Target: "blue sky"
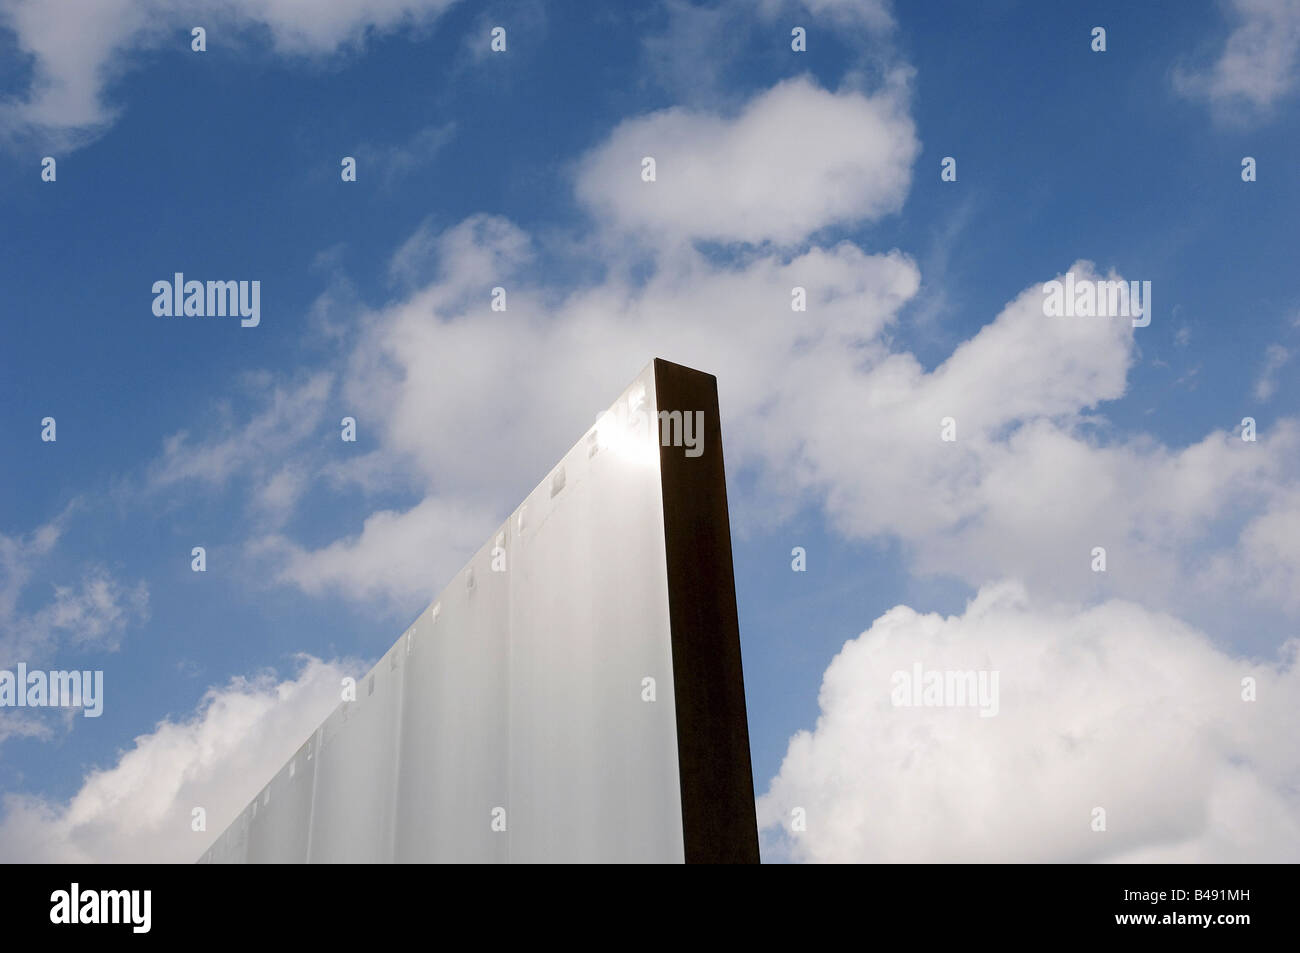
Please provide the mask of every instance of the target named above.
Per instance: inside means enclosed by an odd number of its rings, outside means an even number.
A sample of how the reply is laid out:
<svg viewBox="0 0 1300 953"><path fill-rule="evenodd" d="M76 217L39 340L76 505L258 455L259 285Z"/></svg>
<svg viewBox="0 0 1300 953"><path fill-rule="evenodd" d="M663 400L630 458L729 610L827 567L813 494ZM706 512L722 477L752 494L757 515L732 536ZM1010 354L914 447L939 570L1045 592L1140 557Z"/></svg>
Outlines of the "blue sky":
<svg viewBox="0 0 1300 953"><path fill-rule="evenodd" d="M1295 631L1300 560L1300 433L1294 424L1300 304L1295 272L1298 11L1295 2L1164 5L780 3L638 4L594 15L575 4L449 5L412 1L391 6L336 2L313 26L282 5L128 7L158 27L87 10L52 41L28 8L0 6L0 221L4 222L0 496L0 664L104 669L110 698L102 719L0 713L0 855L103 858L154 838L153 856L168 856L159 807L103 804L106 776L134 793L162 783L127 754L236 734L218 723L232 698L271 710L276 684L300 686L288 725L310 724L329 679L376 657L648 359L661 355L717 374L723 407L755 784L769 859L887 859L901 856L889 838L845 836L856 804L905 831L924 820L907 800L923 789L962 836L916 847L916 860L1001 855L962 820L958 764L907 781L892 740L843 728L842 695L818 696L829 664L850 639L873 661L848 680L866 693L881 644L952 646L980 630L967 603L989 587L1019 586L998 632L1056 625L1041 642L1069 648L1100 618L1178 684L1196 677L1159 661L1205 657L1197 673L1266 671L1277 683L1267 718L1239 726L1241 701L1203 722L1166 712L1150 744L1214 734L1170 774L1198 779L1171 809L1156 775L1113 790L1116 803L1160 803L1180 820L1167 830L1134 825L1100 847L1060 834L1055 814L1025 822L1054 860L1297 857L1296 761L1268 726L1295 715L1296 668L1283 644ZM1153 322L1145 329L1038 333L1009 304L1082 261L1154 286ZM761 286L772 268L819 276L808 257L823 254L836 308L808 351L771 319L727 289ZM196 279L260 279L262 323L155 317L150 286L178 270ZM880 765L819 794L835 824L802 841L776 823L825 764ZM936 405L976 422L969 456L939 461L899 417ZM1097 750L1055 775L987 782L1053 790L1082 772L1132 774L1089 710L1069 716ZM661 208L649 211L609 174L629 143L660 148ZM727 200L707 201L748 176L810 211L795 228L777 210L742 226ZM1043 555L1090 526L1104 527L1114 566L1104 577ZM1102 641L1096 692L1114 691L1128 650ZM897 637L872 624L900 604L920 614ZM486 314L487 288L508 286L512 326ZM1266 818L1244 834L1218 817L1224 802ZM694 162L708 189L673 193L674 171ZM1005 670L1038 643L1004 636ZM193 755L197 775L232 770L218 755ZM1032 748L1008 728L985 754ZM339 442L336 420L357 415L359 442ZM394 583L386 559L427 560ZM207 52L189 50L189 26L207 23ZM559 400L546 406L547 370L566 377ZM491 26L508 28L507 52L487 51ZM1258 421L1257 445L1234 436L1245 415ZM700 301L700 314L669 318L682 295ZM341 157L358 157L358 182L340 182ZM236 810L262 777L225 791ZM70 65L98 56L106 83ZM208 572L189 571L194 545L207 547ZM958 181L939 181L942 157L957 157ZM808 549L808 572L791 572L791 547ZM808 52L790 50L791 27L808 29ZM1258 182L1241 181L1242 156L1257 157ZM45 415L57 418L58 442L39 441ZM44 155L57 157L57 182L40 181ZM1104 54L1088 46L1095 25L1108 31ZM790 736L817 729L796 758Z"/></svg>

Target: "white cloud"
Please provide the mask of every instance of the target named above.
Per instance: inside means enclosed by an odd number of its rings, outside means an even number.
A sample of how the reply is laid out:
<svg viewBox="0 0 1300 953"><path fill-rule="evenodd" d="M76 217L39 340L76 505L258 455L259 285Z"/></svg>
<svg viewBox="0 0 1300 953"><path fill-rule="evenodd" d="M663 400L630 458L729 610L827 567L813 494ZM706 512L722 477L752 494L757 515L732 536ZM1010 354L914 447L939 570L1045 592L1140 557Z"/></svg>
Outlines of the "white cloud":
<svg viewBox="0 0 1300 953"><path fill-rule="evenodd" d="M737 270L715 269L693 254L640 290L616 280L549 305L538 288L506 281L531 249L516 228L499 220L475 219L434 238L420 234L420 247L441 276L389 309L367 316L342 383L346 402L377 429L381 450L330 472L336 478L354 477L366 490L413 483L438 490L406 512L385 511L370 517L361 536L308 552L281 538L260 539L254 552L276 555L282 579L314 592L336 590L355 597L428 598L460 564L429 561L451 552L459 560L471 553L594 420L597 412L655 355L709 368L732 367L723 395L729 409L729 438L740 432L735 460L761 457L773 401L784 398L785 355L802 345L823 352L865 347L918 286L915 265L899 254L871 256L848 244L809 251L786 262L765 257ZM812 312L791 320L790 287L800 281L811 287ZM508 312L490 311L488 290L500 281L510 285ZM807 378L792 378L790 387L804 386Z"/></svg>
<svg viewBox="0 0 1300 953"><path fill-rule="evenodd" d="M54 598L17 627L18 642L21 646L25 635L31 642L50 641L52 633L58 633L60 645L72 648L95 648L108 651L117 650L122 631L130 620L148 618L148 587L143 581L130 588L124 587L103 569L95 568L85 575L77 586L54 585Z"/></svg>
<svg viewBox="0 0 1300 953"><path fill-rule="evenodd" d="M191 0L66 0L57 4L37 0L8 0L0 6L0 26L14 32L20 52L30 58L32 73L26 90L0 105L0 131L11 134L35 131L73 144L101 131L115 119L116 109L106 102L106 88L130 67L133 56L141 51L171 48L178 54L190 55L190 29L198 24L207 28L209 47L252 28L266 28L277 52L292 55L321 55L364 42L367 34L428 23L442 13L454 0Z"/></svg>
<svg viewBox="0 0 1300 953"><path fill-rule="evenodd" d="M37 608L27 610L20 604L23 593L33 586L40 565L51 554L63 532L75 503L60 516L24 537L0 535L0 669L10 669L20 661L32 665L48 660L63 651L116 651L129 625L147 620L149 613L149 589L142 580L133 586L120 582L102 566L92 565L82 570L81 577L73 584L53 583L51 597Z"/></svg>
<svg viewBox="0 0 1300 953"><path fill-rule="evenodd" d="M1240 116L1240 106L1260 111L1272 107L1294 90L1300 75L1300 0L1233 0L1231 6L1236 24L1217 60L1206 70L1198 72L1177 71L1174 75L1175 87L1185 94L1208 99L1224 117Z"/></svg>
<svg viewBox="0 0 1300 953"><path fill-rule="evenodd" d="M181 720L164 719L152 732L139 736L111 767L89 773L72 799L62 802L21 795L6 795L0 827L0 858L7 862L93 863L98 862L193 863L339 702L341 679L362 669L352 662L325 662L303 656L297 677L280 680L270 674L234 679L222 688L209 690L194 713ZM207 811L207 832L191 831L191 810L198 805Z"/></svg>
<svg viewBox="0 0 1300 953"><path fill-rule="evenodd" d="M788 426L789 412L773 402L804 403L795 390L840 384L835 375L823 382L815 364L829 355L838 374L851 370L845 361L881 358L880 334L920 282L914 264L898 252L872 256L847 243L790 257L761 256L728 269L689 251L664 251L660 269L644 287L615 260L609 281L558 301L528 277L538 251L531 237L500 217L475 216L440 234L422 227L394 255L390 273L409 292L397 303L359 317L341 376L341 402L378 441L379 451L316 464L335 483L352 481L366 493L418 490L424 502L373 514L359 536L309 550L278 534L254 539L252 553L279 556L278 578L313 592L334 590L355 598L422 599L441 587L427 550L467 556L592 422L597 412L655 355L729 372L725 384L729 428L739 430L738 459L792 461L798 442L770 446L769 426ZM798 78L761 95L734 119L671 112L626 124L592 155L578 182L579 194L602 196L601 177L621 137L654 125L671 131L691 172L690 189L664 226L700 238L774 183L797 194L753 206L773 208L743 225L743 238L789 240L828 224L879 214L902 204L917 143L898 88L868 96L849 90L834 95ZM150 472L155 488L194 479L216 487L240 471L254 475L263 509L275 500L291 506L305 460L295 446L312 432L328 399L330 375L321 372L304 384L274 389L275 398L243 425L226 423L201 441L177 434ZM806 145L831 133L845 140L844 163ZM809 288L810 312L796 316L790 311L790 288L798 283ZM509 311L490 310L490 289L508 286ZM721 203L702 211L690 206L711 195Z"/></svg>
<svg viewBox="0 0 1300 953"><path fill-rule="evenodd" d="M47 555L57 543L63 532L70 512L66 510L62 514L35 530L26 537L0 534L0 619L9 619L17 612L19 597L31 578L35 563Z"/></svg>
<svg viewBox="0 0 1300 953"><path fill-rule="evenodd" d="M1234 548L1214 555L1200 575L1197 585L1214 592L1232 591L1241 603L1261 602L1282 607L1287 612L1300 614L1300 488L1292 487L1289 491L1281 493L1261 512L1245 525Z"/></svg>
<svg viewBox="0 0 1300 953"><path fill-rule="evenodd" d="M888 344L899 308L916 294L920 274L902 254L868 255L849 242L796 254L756 253L724 265L686 247L664 253L650 278L637 281L614 268L603 282L557 300L528 277L537 250L527 235L503 220L479 216L437 235L423 228L396 256L409 282L421 273L434 276L397 303L365 316L341 379L344 401L373 431L378 449L329 471L333 480L354 480L367 491L414 488L424 503L377 514L361 536L308 551L281 537L260 544L284 558L279 578L314 592L335 590L355 598L407 599L408 612L445 580L416 572L411 561L420 547L454 545L457 558L470 553L589 425L597 412L652 357L659 356L719 373L730 468L757 471L774 510L817 502L838 529L853 538L899 538L918 571L951 575L974 586L1001 575L1022 578L1035 592L1069 598L1109 593L1191 613L1218 602L1232 575L1216 570L1214 584L1188 596L1185 579L1210 572L1248 524L1298 483L1300 426L1283 418L1250 444L1221 429L1186 447L1170 447L1142 434L1116 438L1098 413L1124 394L1135 354L1135 333L1127 319L1045 317L1041 286L1033 283L933 370ZM1106 547L1111 570L1103 578L1090 571L1093 547ZM490 311L490 288L508 285L509 311ZM808 289L808 312L791 312L791 287ZM951 415L957 422L957 442L940 441L940 420ZM1104 277L1087 261L1070 267L1081 280ZM1264 588L1264 600L1289 606L1281 585Z"/></svg>
<svg viewBox="0 0 1300 953"><path fill-rule="evenodd" d="M398 612L412 600L432 601L466 560L486 538L497 514L466 508L462 501L430 497L406 512L378 511L367 517L360 535L335 541L319 549L310 551L279 535L258 538L249 544L250 556L271 560L276 579L314 595L337 593L355 600L388 600Z"/></svg>
<svg viewBox="0 0 1300 953"><path fill-rule="evenodd" d="M481 302L486 300L484 285L493 286L531 260L531 240L527 234L502 217L476 214L444 232L436 232L427 221L401 245L390 260L389 273L394 280L420 287L429 286L431 277L438 275L442 280L432 289L438 292L427 301L429 308L441 311L462 304L468 304L471 293Z"/></svg>
<svg viewBox="0 0 1300 953"><path fill-rule="evenodd" d="M265 479L257 494L255 502L264 519L272 525L281 525L294 510L307 488L310 481L310 475L304 466L297 464L286 464Z"/></svg>
<svg viewBox="0 0 1300 953"><path fill-rule="evenodd" d="M1291 727L1300 717L1300 674L1294 642L1278 666L1232 657L1179 620L1116 600L1084 610L1035 604L1017 582L985 586L961 616L944 618L896 606L844 647L825 672L816 727L793 736L779 773L759 802L759 823L766 831L767 856L826 862L1289 861L1300 859L1300 751L1290 742ZM894 707L892 673L909 672L918 661L926 671L999 671L998 715L984 718L972 707ZM1241 678L1257 679L1258 701L1243 702ZM805 810L807 831L791 831L792 809ZM1106 832L1091 829L1095 806L1106 809Z"/></svg>
<svg viewBox="0 0 1300 953"><path fill-rule="evenodd" d="M652 237L725 241L795 243L825 226L870 220L900 209L910 183L911 165L920 149L900 83L869 96L849 88L833 94L804 77L783 82L754 98L734 118L674 108L622 122L605 143L582 160L577 187L578 197L600 221L619 229L651 232ZM642 159L648 155L656 160L656 182L641 181Z"/></svg>
<svg viewBox="0 0 1300 953"><path fill-rule="evenodd" d="M5 708L0 710L0 744L11 738L35 738L47 740L53 737L53 732L47 720L41 717L39 712L17 710Z"/></svg>
<svg viewBox="0 0 1300 953"><path fill-rule="evenodd" d="M269 373L248 375L244 382L259 410L242 423L235 423L229 406L223 409L224 420L196 443L185 431L166 438L163 453L149 468L148 485L155 491L193 480L210 487L220 487L237 474L259 480L256 503L264 510L277 510L279 519L287 516L304 490L304 465L281 462L286 452L296 452L304 442L317 435L324 445L325 435L321 432L333 387L333 376L326 372L318 372L288 385L277 384Z"/></svg>
<svg viewBox="0 0 1300 953"><path fill-rule="evenodd" d="M869 256L847 243L830 250L814 249L785 263L765 257L739 269L716 269L692 254L639 289L616 279L553 303L531 283L510 281L529 247L514 227L499 220L475 220L447 231L436 243L441 276L398 304L369 317L342 384L347 401L383 427L381 444L394 456L413 460L427 480L447 492L475 496L519 485L518 471L540 481L555 457L579 438L608 400L655 355L713 368L730 367L725 395L730 404L753 412L772 398L768 388L797 344L834 349L873 339L918 283L915 266L901 254ZM802 282L811 288L810 313L796 316L790 311L791 287ZM491 312L489 290L496 284L509 284L509 311Z"/></svg>
<svg viewBox="0 0 1300 953"><path fill-rule="evenodd" d="M1099 578L1089 568L1092 547L1108 548L1110 591L1164 606L1187 603L1184 574L1242 527L1241 512L1257 512L1297 482L1300 431L1293 420L1278 420L1258 443L1246 443L1221 429L1184 448L1171 448L1145 435L1115 436L1095 413L1102 403L1122 397L1132 356L1132 330L1108 319L1047 319L1040 314L1041 295L1033 285L929 374L908 354L894 354L862 369L821 357L824 385L806 384L787 406L785 428L802 433L802 464L793 477L802 488L823 498L828 515L843 532L858 537L895 536L908 543L916 569L952 574L973 585L1008 574L1026 580L1033 590L1072 598L1094 590ZM939 420L950 415L957 423L957 442L939 441ZM1091 267L1080 261L1072 270L1091 275Z"/></svg>

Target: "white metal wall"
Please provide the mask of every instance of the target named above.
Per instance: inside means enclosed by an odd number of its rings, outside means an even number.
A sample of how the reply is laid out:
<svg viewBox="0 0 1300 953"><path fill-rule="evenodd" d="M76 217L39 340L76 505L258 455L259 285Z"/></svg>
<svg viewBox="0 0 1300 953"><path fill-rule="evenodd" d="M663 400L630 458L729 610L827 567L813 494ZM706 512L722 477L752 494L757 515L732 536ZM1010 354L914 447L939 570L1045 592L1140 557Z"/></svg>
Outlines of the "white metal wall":
<svg viewBox="0 0 1300 953"><path fill-rule="evenodd" d="M575 446L357 686L357 701L342 703L203 856L202 862L458 862L607 861L680 862L684 859L658 442L654 374L651 364L616 402L603 422ZM654 678L657 701L643 701L643 678ZM492 571L493 549L504 551L505 572ZM505 831L492 830L496 808L504 809Z"/></svg>

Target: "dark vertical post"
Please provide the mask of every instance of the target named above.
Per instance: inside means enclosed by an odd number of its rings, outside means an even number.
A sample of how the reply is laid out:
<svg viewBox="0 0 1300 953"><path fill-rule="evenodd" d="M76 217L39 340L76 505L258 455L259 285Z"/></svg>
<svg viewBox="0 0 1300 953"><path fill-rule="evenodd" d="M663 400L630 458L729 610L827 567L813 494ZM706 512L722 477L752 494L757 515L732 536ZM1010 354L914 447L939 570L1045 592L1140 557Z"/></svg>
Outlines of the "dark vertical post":
<svg viewBox="0 0 1300 953"><path fill-rule="evenodd" d="M654 363L658 411L703 413L702 454L687 457L687 446L660 446L672 653L685 857L686 863L758 863L759 851L740 646L716 377L657 358Z"/></svg>

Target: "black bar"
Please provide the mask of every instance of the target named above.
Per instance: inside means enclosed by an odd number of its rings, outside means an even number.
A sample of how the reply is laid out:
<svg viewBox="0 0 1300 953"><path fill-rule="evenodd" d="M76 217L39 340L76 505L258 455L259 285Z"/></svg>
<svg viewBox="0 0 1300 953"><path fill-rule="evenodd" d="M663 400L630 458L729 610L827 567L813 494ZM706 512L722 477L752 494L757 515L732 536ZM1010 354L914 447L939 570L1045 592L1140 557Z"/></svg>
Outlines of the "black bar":
<svg viewBox="0 0 1300 953"><path fill-rule="evenodd" d="M670 618L685 859L687 863L759 863L759 848L747 724L716 377L656 358L654 366L658 410L703 414L702 453L694 457L686 455L686 447L660 444Z"/></svg>

